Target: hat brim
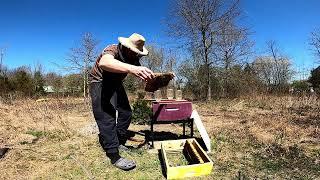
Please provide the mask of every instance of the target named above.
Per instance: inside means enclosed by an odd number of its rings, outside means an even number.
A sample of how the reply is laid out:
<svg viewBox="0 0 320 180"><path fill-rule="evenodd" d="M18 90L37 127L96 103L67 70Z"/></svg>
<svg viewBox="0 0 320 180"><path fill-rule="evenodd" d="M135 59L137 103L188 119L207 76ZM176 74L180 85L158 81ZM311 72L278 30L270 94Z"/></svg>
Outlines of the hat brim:
<svg viewBox="0 0 320 180"><path fill-rule="evenodd" d="M129 39L129 38L122 37L118 37L119 42L124 46L137 53L140 55L145 56L147 56L149 52L148 51L145 47L146 46L143 46L143 50L142 51L138 49L133 45Z"/></svg>

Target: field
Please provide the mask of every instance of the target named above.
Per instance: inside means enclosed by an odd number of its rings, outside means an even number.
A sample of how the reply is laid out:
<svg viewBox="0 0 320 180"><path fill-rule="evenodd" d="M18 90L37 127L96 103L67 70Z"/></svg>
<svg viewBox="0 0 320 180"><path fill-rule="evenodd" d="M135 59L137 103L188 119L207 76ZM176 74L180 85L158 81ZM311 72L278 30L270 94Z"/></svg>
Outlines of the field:
<svg viewBox="0 0 320 180"><path fill-rule="evenodd" d="M194 102L194 109L197 109L211 137L213 151L210 156L214 162L214 169L211 175L200 179L320 179L320 101L315 97L289 97L262 96L253 98L243 98L231 100L218 100L207 103L199 102ZM89 104L82 99L69 98L49 99L37 102L31 99L17 100L10 102L0 102L0 147L10 147L9 151L0 161L0 179L164 179L158 154L148 153L146 145L128 152L121 152L123 156L129 157L135 160L138 165L136 169L128 172L124 172L112 167L98 143L97 132ZM167 131L173 133L182 132L182 127L177 125L160 125L155 127L155 131ZM129 129L135 131L149 130L149 126L132 124Z"/></svg>

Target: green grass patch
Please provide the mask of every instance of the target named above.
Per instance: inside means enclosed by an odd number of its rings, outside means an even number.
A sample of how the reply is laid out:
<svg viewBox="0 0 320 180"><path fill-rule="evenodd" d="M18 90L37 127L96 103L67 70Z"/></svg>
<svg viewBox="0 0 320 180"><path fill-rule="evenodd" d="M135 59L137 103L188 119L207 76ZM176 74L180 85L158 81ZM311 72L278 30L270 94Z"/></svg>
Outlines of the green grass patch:
<svg viewBox="0 0 320 180"><path fill-rule="evenodd" d="M25 133L33 136L34 136L38 138L42 137L45 133L46 132L35 130L29 130Z"/></svg>

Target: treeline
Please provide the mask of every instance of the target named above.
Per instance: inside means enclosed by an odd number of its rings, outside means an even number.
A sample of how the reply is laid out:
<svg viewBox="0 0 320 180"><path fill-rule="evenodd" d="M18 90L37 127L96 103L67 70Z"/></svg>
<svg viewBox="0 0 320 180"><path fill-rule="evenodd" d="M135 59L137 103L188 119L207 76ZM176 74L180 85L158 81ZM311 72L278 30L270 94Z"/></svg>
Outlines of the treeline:
<svg viewBox="0 0 320 180"><path fill-rule="evenodd" d="M15 97L38 97L47 95L66 96L79 96L82 92L83 82L80 74L70 74L63 76L53 72L49 73L43 73L40 67L33 70L29 67L25 66L22 66L14 69L2 68L0 71L0 97L6 97L10 96Z"/></svg>
<svg viewBox="0 0 320 180"><path fill-rule="evenodd" d="M221 62L212 63L209 67L209 71L205 64L199 63L200 60L196 59L187 60L178 68L181 76L181 82L184 82L184 90L197 99L208 99L208 89L210 90L210 94L215 98L226 98L224 97L232 98L240 96L251 96L253 95L270 93L275 94L283 94L288 93L291 86L290 81L294 73L290 60L290 59L283 55L282 54L274 41L272 41L267 43L267 50L274 51L274 55L273 53L262 55L249 60L240 62L233 59L222 58ZM205 76L208 70L209 72L209 76Z"/></svg>
<svg viewBox="0 0 320 180"><path fill-rule="evenodd" d="M278 95L293 94L312 93L311 88L315 94L320 92L320 66L312 70L308 79L291 81L295 73L292 67L291 60L283 54L278 46L274 41L266 42L266 54L262 56L257 56L242 62L235 62L231 63L227 66L223 63L212 64L209 69L210 73L209 79L212 98L233 98L241 96L252 96L264 94L273 94ZM175 53L167 52L163 49L156 46L149 46L150 54L142 60L142 64L155 72L164 72L171 71L175 72L176 76L174 83L169 84L170 88L183 89L184 97L197 100L207 100L208 80L206 74L206 67L196 55L189 59L179 61ZM141 83L133 77L128 77L125 82L126 86L133 92L142 88Z"/></svg>
<svg viewBox="0 0 320 180"><path fill-rule="evenodd" d="M212 65L210 68L210 77L211 93L214 98L232 98L242 96L252 96L260 94L284 94L293 93L289 90L292 89L296 92L309 92L312 86L315 92L319 92L320 84L320 66L310 71L311 75L308 79L304 80L289 82L294 73L291 68L290 60L280 56L276 59L271 56L256 57L251 63L243 63L245 64L236 63L227 68L224 66ZM84 88L85 87L83 79L84 75L80 73L61 75L54 72L44 73L41 66L33 69L26 66L22 66L14 69L2 68L0 71L0 97L16 96L20 97L24 96L31 97L37 97L50 95L53 96L83 96ZM205 100L207 96L206 76L205 71L206 67L195 59L188 59L178 62L176 55L154 45L148 47L150 55L141 60L142 65L146 66L155 72L175 72L176 76L175 81L169 84L170 88L182 89L185 98L200 100ZM143 92L144 84L141 80L129 74L123 83L129 93L135 94L138 92Z"/></svg>
<svg viewBox="0 0 320 180"><path fill-rule="evenodd" d="M259 58L252 63L248 63L243 66L239 65L235 65L227 70L220 67L211 67L210 71L214 74L210 76L211 93L214 98L233 98L241 96L252 96L270 94L277 95L295 94L296 95L320 93L320 66L312 70L309 78L305 80L297 80L290 82L293 71L288 71L288 65L286 61L276 62L272 61L268 58L259 59ZM207 87L205 84L206 80L204 75L203 66L197 67L193 67L195 65L185 64L180 67L180 72L183 78L185 78L186 83L182 86L184 91L185 97L193 97L193 99L204 100L207 98L206 91Z"/></svg>

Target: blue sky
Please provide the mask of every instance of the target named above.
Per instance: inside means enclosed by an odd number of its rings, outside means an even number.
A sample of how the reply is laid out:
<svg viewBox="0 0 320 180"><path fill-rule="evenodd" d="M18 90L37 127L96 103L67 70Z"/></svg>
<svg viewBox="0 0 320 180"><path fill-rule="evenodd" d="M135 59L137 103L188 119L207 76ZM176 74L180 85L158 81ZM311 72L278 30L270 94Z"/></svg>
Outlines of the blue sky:
<svg viewBox="0 0 320 180"><path fill-rule="evenodd" d="M2 0L0 3L0 47L6 47L4 60L4 64L10 68L14 68L23 65L33 65L39 62L44 65L46 71L57 71L57 68L51 62L63 63L69 48L74 46L84 32L92 32L96 38L100 40L100 50L104 46L111 43L117 43L117 36L128 36L133 32L137 32L143 34L148 41L162 45L166 44L169 40L166 35L163 20L167 15L171 0L135 0L99 1L93 0L89 1L79 0ZM309 69L315 66L312 55L308 48L307 42L311 31L320 26L320 0L270 0L266 1L242 0L242 8L246 17L244 23L250 26L253 33L250 37L256 42L255 49L258 53L263 53L265 46L265 42L269 40L276 40L285 53L293 59L293 63L297 70L304 68Z"/></svg>
<svg viewBox="0 0 320 180"><path fill-rule="evenodd" d="M263 53L266 46L266 41L271 40L275 40L286 55L292 58L294 67L296 71L308 71L296 75L296 78L306 78L306 77L311 69L319 65L314 63L314 58L309 49L308 40L311 32L316 28L320 28L320 0L309 0L305 1L301 0L273 0L259 1L247 0L243 2L243 9L246 16L246 23L249 24L253 31L252 39L256 42L255 48L258 53Z"/></svg>

